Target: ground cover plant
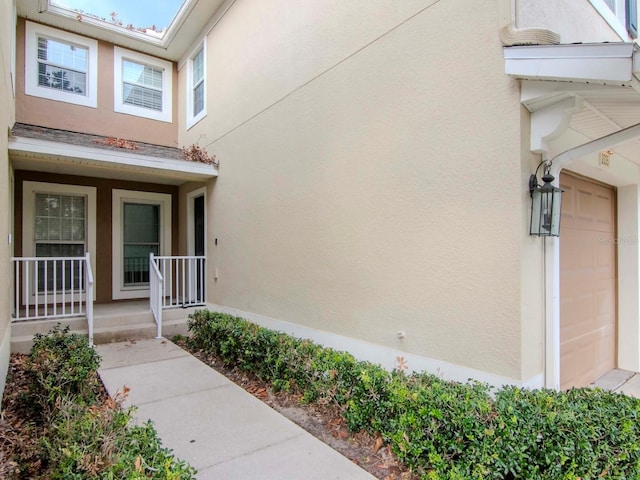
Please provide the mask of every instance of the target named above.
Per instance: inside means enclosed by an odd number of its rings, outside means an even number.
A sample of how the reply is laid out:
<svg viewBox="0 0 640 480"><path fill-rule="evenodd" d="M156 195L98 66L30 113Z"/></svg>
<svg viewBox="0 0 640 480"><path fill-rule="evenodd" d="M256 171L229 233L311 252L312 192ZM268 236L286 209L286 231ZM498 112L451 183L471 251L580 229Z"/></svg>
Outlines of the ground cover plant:
<svg viewBox="0 0 640 480"><path fill-rule="evenodd" d="M37 335L29 356L12 356L0 423L0 478L73 479L148 479L185 480L195 478L195 470L186 463L175 458L169 449L163 448L151 422L136 426L130 425L133 411L122 407L126 391L110 399L103 390L97 374L100 360L94 349L89 347L86 337L68 333L68 329L56 327L46 335Z"/></svg>
<svg viewBox="0 0 640 480"><path fill-rule="evenodd" d="M624 479L640 477L640 400L622 395L589 388L560 392L509 387L495 389L478 382L461 383L451 382L427 373L405 374L401 368L390 372L377 365L357 360L349 354L322 347L312 342L263 328L239 318L202 309L189 317L192 347L211 352L229 364L257 375L275 388L300 392L302 401L337 406L349 427L355 431L364 430L383 439L399 459L422 479L586 479L607 478Z"/></svg>

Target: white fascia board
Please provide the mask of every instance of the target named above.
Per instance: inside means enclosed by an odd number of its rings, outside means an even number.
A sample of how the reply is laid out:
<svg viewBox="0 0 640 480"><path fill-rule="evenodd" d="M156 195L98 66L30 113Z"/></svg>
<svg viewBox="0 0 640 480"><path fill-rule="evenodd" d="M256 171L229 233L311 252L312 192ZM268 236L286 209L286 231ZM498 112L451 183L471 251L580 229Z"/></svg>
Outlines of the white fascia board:
<svg viewBox="0 0 640 480"><path fill-rule="evenodd" d="M212 17L218 17L219 9L222 5L222 16L228 7L224 4L236 0L185 0L170 24L161 32L147 30L143 32L94 17L90 13L82 14L63 5L52 4L50 0L18 0L18 15L36 22L46 24L78 34L107 41L130 49L140 51L161 58L178 61L197 38L195 34L202 31L209 24Z"/></svg>
<svg viewBox="0 0 640 480"><path fill-rule="evenodd" d="M188 179L197 178L206 179L216 177L218 172L215 166L202 163L166 158L160 158L132 153L126 150L114 151L30 138L14 137L9 140L9 151L63 158L80 159L107 167L112 166L118 170L127 167L137 170L149 169L155 171L163 171L171 174L176 178L184 177Z"/></svg>
<svg viewBox="0 0 640 480"><path fill-rule="evenodd" d="M633 80L638 47L633 43L603 43L601 44L583 44L505 47L503 51L505 60L505 73L519 79L564 81L620 85L625 85Z"/></svg>

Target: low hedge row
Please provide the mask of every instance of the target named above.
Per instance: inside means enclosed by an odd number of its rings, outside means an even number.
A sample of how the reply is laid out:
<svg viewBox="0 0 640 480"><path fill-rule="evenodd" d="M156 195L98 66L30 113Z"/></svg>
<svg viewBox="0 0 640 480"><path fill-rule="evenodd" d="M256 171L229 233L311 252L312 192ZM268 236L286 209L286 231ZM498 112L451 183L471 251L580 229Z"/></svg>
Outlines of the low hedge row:
<svg viewBox="0 0 640 480"><path fill-rule="evenodd" d="M404 374L400 371L390 372L377 365L357 360L350 354L322 347L309 341L266 329L236 317L200 309L189 318L192 347L214 353L226 363L254 373L278 389L290 389L302 393L304 401L339 405L350 428L380 434L397 456L422 479L541 479L640 478L640 400L596 389L574 389L564 393L548 390L529 390L510 386L495 390L482 383L470 382L465 384L448 381L427 373Z"/></svg>
<svg viewBox="0 0 640 480"><path fill-rule="evenodd" d="M54 327L47 335L36 335L29 357L25 363L25 372L30 378L30 388L24 399L25 407L31 411L30 419L41 434L37 450L30 453L30 461L39 464L37 478L58 479L140 479L190 480L195 478L196 471L186 463L175 458L169 449L163 448L151 421L139 426L130 426L133 410L121 408L121 398L109 399L105 402L99 401L100 386L97 374L100 358L93 348L89 347L86 337L69 333L67 328ZM22 470L30 470L34 465L23 465Z"/></svg>

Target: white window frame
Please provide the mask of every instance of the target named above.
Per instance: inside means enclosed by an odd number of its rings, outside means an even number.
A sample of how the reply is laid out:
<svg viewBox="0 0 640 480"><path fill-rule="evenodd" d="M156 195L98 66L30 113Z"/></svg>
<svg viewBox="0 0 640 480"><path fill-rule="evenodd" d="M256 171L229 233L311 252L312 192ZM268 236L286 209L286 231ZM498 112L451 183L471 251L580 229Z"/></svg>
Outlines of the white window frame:
<svg viewBox="0 0 640 480"><path fill-rule="evenodd" d="M137 116L170 123L172 122L172 104L173 66L171 62L115 46L114 49L114 111L120 113ZM137 106L125 104L123 101L123 89L122 64L125 59L136 63L143 64L163 70L162 103L162 111L157 111Z"/></svg>
<svg viewBox="0 0 640 480"><path fill-rule="evenodd" d="M25 51L25 93L29 95L93 108L97 108L98 52L98 41L27 21L26 26ZM38 85L38 36L50 38L68 44L72 44L88 49L87 76L86 96L45 87Z"/></svg>
<svg viewBox="0 0 640 480"><path fill-rule="evenodd" d="M167 256L171 254L171 239L172 233L171 210L172 198L171 194L113 189L112 194L112 300L122 299L149 298L149 285L124 286L123 271L123 209L124 203L145 203L160 206L160 256Z"/></svg>
<svg viewBox="0 0 640 480"><path fill-rule="evenodd" d="M626 28L626 9L625 0L615 0L615 12L611 10L608 4L603 0L588 0L600 15L603 18L622 40L629 40L630 38Z"/></svg>
<svg viewBox="0 0 640 480"><path fill-rule="evenodd" d="M22 226L22 255L25 257L35 257L35 232L34 228L35 212L35 204L36 194L41 193L70 195L83 196L87 199L85 214L85 221L86 235L85 242L87 251L91 253L90 260L92 271L95 272L95 260L97 256L96 247L96 225L97 191L96 187L28 181L23 181L22 209L23 211ZM94 287L94 300L96 290Z"/></svg>
<svg viewBox="0 0 640 480"><path fill-rule="evenodd" d="M196 46L188 56L187 65L187 79L186 83L187 95L186 94L187 104L186 110L187 114L186 125L187 130L196 124L206 116L207 112L207 64L206 41L203 41ZM203 108L201 111L194 115L193 103L194 101L194 87L193 83L194 79L194 64L193 60L201 50L203 54L203 77L202 82L204 85L204 103Z"/></svg>
<svg viewBox="0 0 640 480"><path fill-rule="evenodd" d="M13 0L12 5L11 33L10 46L11 50L10 67L10 72L12 93L14 98L16 93L16 41L17 19L17 11L16 2L17 1Z"/></svg>

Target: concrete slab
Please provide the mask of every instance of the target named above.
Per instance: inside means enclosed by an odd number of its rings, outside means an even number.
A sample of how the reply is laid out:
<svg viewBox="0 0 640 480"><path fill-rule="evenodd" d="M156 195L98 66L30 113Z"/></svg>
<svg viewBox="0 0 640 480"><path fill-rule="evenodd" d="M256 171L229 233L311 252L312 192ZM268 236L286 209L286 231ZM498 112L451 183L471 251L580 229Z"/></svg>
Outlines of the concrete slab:
<svg viewBox="0 0 640 480"><path fill-rule="evenodd" d="M247 479L256 480L291 479L320 480L340 479L345 480L373 479L371 475L323 443L319 442L313 437L302 435L286 441L229 461L223 462L198 472L198 480L243 480Z"/></svg>
<svg viewBox="0 0 640 480"><path fill-rule="evenodd" d="M164 445L199 470L198 479L276 479L281 480L314 479L375 479L371 475L235 384L167 340L151 340L98 346L103 362L99 372L107 389L111 393L125 385L130 386L129 402L138 405L135 420L139 424L151 418Z"/></svg>
<svg viewBox="0 0 640 480"><path fill-rule="evenodd" d="M640 374L636 374L624 384L615 391L619 393L624 393L624 394L638 398L640 398Z"/></svg>
<svg viewBox="0 0 640 480"><path fill-rule="evenodd" d="M190 356L187 352L171 342L165 339L151 339L149 340L141 340L133 342L123 342L97 345L96 350L102 359L100 369L104 370L112 368L146 363L173 358L186 356Z"/></svg>
<svg viewBox="0 0 640 480"><path fill-rule="evenodd" d="M290 439L301 436L305 432L269 407L245 392L239 393L236 385L229 385L211 390L184 395L178 399L172 398L140 405L135 415L136 421L143 422L148 418L152 419L165 447L171 448L178 457L185 459L198 470L207 468L221 462L227 461Z"/></svg>
<svg viewBox="0 0 640 480"><path fill-rule="evenodd" d="M634 372L618 369L613 369L608 372L596 380L592 385L605 390L613 391L622 385L630 379L634 374Z"/></svg>
<svg viewBox="0 0 640 480"><path fill-rule="evenodd" d="M100 376L105 386L122 390L124 385L130 388L129 395L123 406L140 405L149 402L178 397L182 395L215 388L228 385L229 380L194 357L187 355L153 362L106 369L100 371ZM107 387L108 393L112 396L116 394Z"/></svg>

